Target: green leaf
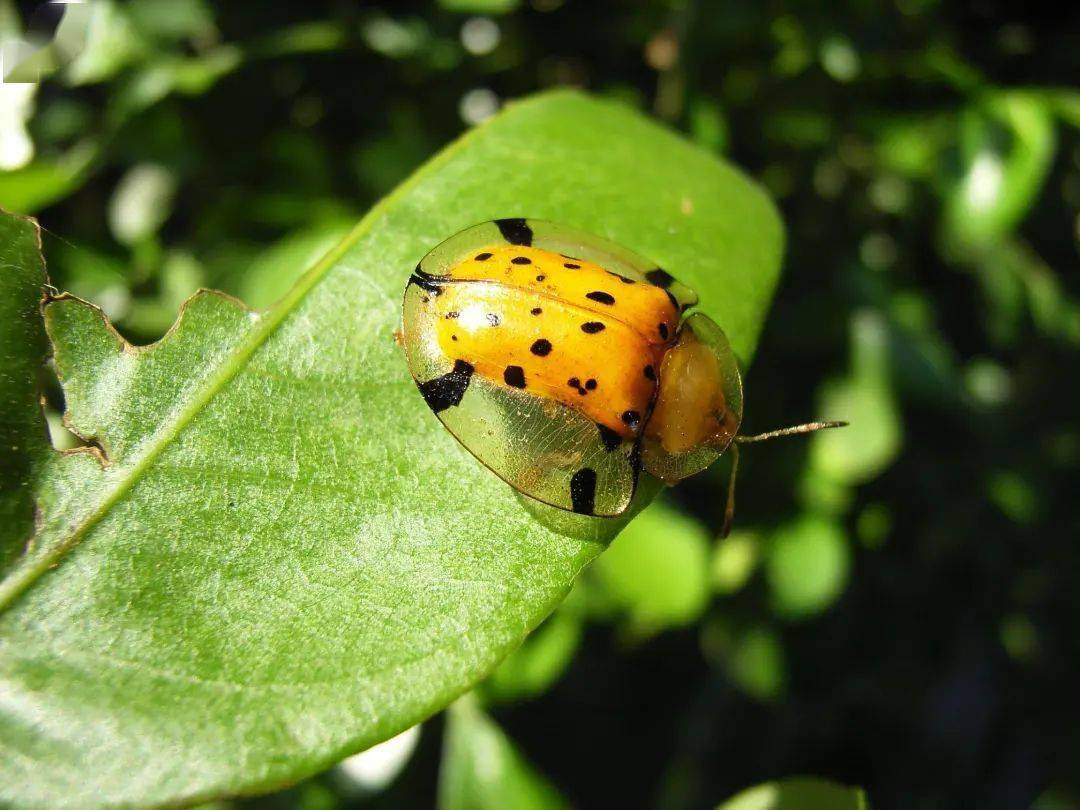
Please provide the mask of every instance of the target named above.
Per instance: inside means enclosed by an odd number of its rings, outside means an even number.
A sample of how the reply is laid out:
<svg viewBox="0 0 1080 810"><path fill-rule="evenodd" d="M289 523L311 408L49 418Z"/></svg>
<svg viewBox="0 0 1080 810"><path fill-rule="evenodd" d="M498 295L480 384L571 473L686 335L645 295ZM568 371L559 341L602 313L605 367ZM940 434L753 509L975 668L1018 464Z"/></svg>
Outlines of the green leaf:
<svg viewBox="0 0 1080 810"><path fill-rule="evenodd" d="M0 35L18 35L22 33L22 24L19 12L16 7L14 0L0 0Z"/></svg>
<svg viewBox="0 0 1080 810"><path fill-rule="evenodd" d="M887 326L880 313L866 310L854 314L851 327L851 371L845 376L823 385L819 412L834 418L848 421L849 425L841 430L822 431L811 439L809 476L825 476L831 483L860 484L874 479L892 464L902 448L903 428L892 385Z"/></svg>
<svg viewBox="0 0 1080 810"><path fill-rule="evenodd" d="M961 120L961 175L946 195L943 215L946 234L962 246L985 245L1005 236L1023 220L1041 190L1052 163L1056 145L1053 111L1045 100L1036 94L1022 91L1011 91L991 95L978 110L970 110Z"/></svg>
<svg viewBox="0 0 1080 810"><path fill-rule="evenodd" d="M438 0L438 4L446 11L458 13L502 15L515 11L520 4L520 0Z"/></svg>
<svg viewBox="0 0 1080 810"><path fill-rule="evenodd" d="M57 158L35 160L19 169L0 173L0 206L10 211L25 214L33 213L65 197L80 187L89 175L92 166L99 153L99 146L89 141L82 141Z"/></svg>
<svg viewBox="0 0 1080 810"><path fill-rule="evenodd" d="M733 594L740 590L753 574L759 562L761 541L757 534L750 531L736 530L727 537L716 541L712 556L710 567L712 585L715 591L722 594Z"/></svg>
<svg viewBox="0 0 1080 810"><path fill-rule="evenodd" d="M74 60L68 65L66 76L68 82L73 85L85 85L109 80L125 67L143 58L150 50L150 45L131 22L128 9L111 0L99 0L88 7L83 25L84 29Z"/></svg>
<svg viewBox="0 0 1080 810"><path fill-rule="evenodd" d="M553 786L537 773L494 722L467 696L453 705L447 713L447 722L439 783L438 810L501 810L508 807L517 810L554 810L568 806Z"/></svg>
<svg viewBox="0 0 1080 810"><path fill-rule="evenodd" d="M250 306L258 308L268 306L286 294L306 268L328 251L348 233L350 226L343 221L334 218L295 232L260 253L241 277L238 295Z"/></svg>
<svg viewBox="0 0 1080 810"><path fill-rule="evenodd" d="M705 609L709 596L709 566L710 536L705 527L662 500L653 503L633 520L595 565L592 570L615 606L627 614L630 631L635 635L649 635L669 627L683 626L696 620Z"/></svg>
<svg viewBox="0 0 1080 810"><path fill-rule="evenodd" d="M476 462L439 424L418 395L394 338L405 280L421 256L443 238L475 222L519 214L551 219L604 235L648 255L696 288L744 358L753 350L778 272L782 230L771 203L739 173L623 106L563 91L519 103L443 151L374 209L270 310L252 313L224 295L203 292L190 300L166 338L146 348L125 345L94 307L62 295L45 308L71 426L100 446L106 464L88 452L52 456L38 486L39 528L22 560L0 583L0 672L5 698L0 721L0 804L162 804L262 791L319 771L428 717L478 682L552 610L622 522L584 518L527 502Z"/></svg>
<svg viewBox="0 0 1080 810"><path fill-rule="evenodd" d="M542 694L558 680L572 660L583 635L584 618L579 608L570 609L571 597L516 650L505 658L482 686L484 699L502 701L521 700Z"/></svg>
<svg viewBox="0 0 1080 810"><path fill-rule="evenodd" d="M133 245L154 235L166 221L171 212L177 185L176 175L164 166L157 164L139 164L128 170L117 184L109 203L108 212L109 227L117 241L127 245Z"/></svg>
<svg viewBox="0 0 1080 810"><path fill-rule="evenodd" d="M871 122L874 127L874 154L877 161L884 170L913 178L928 178L932 176L950 132L952 121L945 116L929 116L910 115L906 116L892 116Z"/></svg>
<svg viewBox="0 0 1080 810"><path fill-rule="evenodd" d="M174 93L187 96L198 96L210 90L218 81L244 64L244 52L236 45L222 44L195 56L185 57L166 52L158 54L118 80L118 89L110 96L107 116L112 127L117 129L132 117Z"/></svg>
<svg viewBox="0 0 1080 810"><path fill-rule="evenodd" d="M701 647L708 660L724 671L725 675L739 688L756 699L765 702L775 701L783 696L787 687L787 668L783 646L774 630L761 626L739 626L734 619L724 615L717 615L706 621L701 634Z"/></svg>
<svg viewBox="0 0 1080 810"><path fill-rule="evenodd" d="M0 571L4 571L14 559L33 530L35 503L34 483L49 447L37 390L37 374L47 355L47 340L39 309L46 277L40 250L39 230L32 221L0 212L0 461Z"/></svg>
<svg viewBox="0 0 1080 810"><path fill-rule="evenodd" d="M788 618L802 618L823 611L839 596L847 582L850 565L850 554L843 529L836 523L817 516L807 515L777 529L773 534L766 562L766 575L771 589L774 608L778 614Z"/></svg>
<svg viewBox="0 0 1080 810"><path fill-rule="evenodd" d="M718 810L867 810L868 804L863 790L812 777L792 777L755 786L740 793L718 806Z"/></svg>
<svg viewBox="0 0 1080 810"><path fill-rule="evenodd" d="M216 32L213 14L206 0L131 0L126 7L132 22L137 29L154 38L170 41L178 41L191 38L204 37L211 40Z"/></svg>
<svg viewBox="0 0 1080 810"><path fill-rule="evenodd" d="M1072 89L1051 89L1042 91L1041 95L1061 121L1075 128L1080 128L1080 92Z"/></svg>

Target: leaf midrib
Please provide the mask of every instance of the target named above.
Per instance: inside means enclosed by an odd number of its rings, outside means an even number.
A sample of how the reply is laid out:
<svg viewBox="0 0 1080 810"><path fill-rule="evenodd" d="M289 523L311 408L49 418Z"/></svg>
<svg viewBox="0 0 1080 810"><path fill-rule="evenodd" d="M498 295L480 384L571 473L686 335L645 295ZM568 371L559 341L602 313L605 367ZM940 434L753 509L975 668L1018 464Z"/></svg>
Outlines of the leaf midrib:
<svg viewBox="0 0 1080 810"><path fill-rule="evenodd" d="M223 387L245 367L248 361L327 274L373 226L384 210L455 156L469 142L483 132L482 127L467 132L440 152L387 196L380 200L342 240L307 271L278 303L268 310L257 326L218 371L208 377L203 387L180 412L176 418L159 430L124 476L118 479L98 505L63 540L52 545L47 552L27 563L16 567L0 583L0 614L5 612L46 572L53 567L89 533L134 486L162 453L196 417ZM519 104L528 107L552 94L542 94Z"/></svg>

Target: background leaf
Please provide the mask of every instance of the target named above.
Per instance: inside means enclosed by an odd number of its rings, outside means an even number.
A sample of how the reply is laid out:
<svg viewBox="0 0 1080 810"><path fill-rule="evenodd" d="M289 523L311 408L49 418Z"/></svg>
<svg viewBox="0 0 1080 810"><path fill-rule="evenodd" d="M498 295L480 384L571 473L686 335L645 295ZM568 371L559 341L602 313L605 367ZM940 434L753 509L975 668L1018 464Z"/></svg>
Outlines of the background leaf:
<svg viewBox="0 0 1080 810"><path fill-rule="evenodd" d="M0 202L5 208L18 213L32 213L72 193L82 182L96 155L96 148L88 142L82 142L71 148L66 154L50 159L37 160L17 170L0 173Z"/></svg>
<svg viewBox="0 0 1080 810"><path fill-rule="evenodd" d="M759 701L768 702L777 700L786 693L788 679L784 648L777 634L768 627L761 626L739 627L737 623L723 616L716 616L706 625L702 634L702 645L704 653L723 670L727 678L747 694Z"/></svg>
<svg viewBox="0 0 1080 810"><path fill-rule="evenodd" d="M753 573L759 561L761 541L755 532L744 530L735 530L727 537L715 541L710 567L712 584L715 591L722 594L732 594L742 588Z"/></svg>
<svg viewBox="0 0 1080 810"><path fill-rule="evenodd" d="M557 604L581 569L620 525L528 505L474 461L433 419L417 394L393 339L406 275L430 246L469 224L501 216L525 215L567 222L637 249L698 289L705 310L725 326L740 357L751 354L777 276L781 245L780 222L766 197L738 173L623 106L559 92L518 104L437 156L373 211L272 309L258 314L217 293L195 296L165 339L144 349L125 344L95 309L65 296L48 305L46 314L73 429L100 445L108 464L87 453L53 457L38 491L42 526L23 560L0 585L0 674L6 701L0 719L0 800L26 804L163 803L258 791L308 774L416 724L478 681Z"/></svg>
<svg viewBox="0 0 1080 810"><path fill-rule="evenodd" d="M629 632L634 635L650 635L667 628L686 625L697 619L705 609L709 594L709 534L701 524L676 510L664 500L657 500L634 519L592 569L607 599L616 610L624 614Z"/></svg>
<svg viewBox="0 0 1080 810"><path fill-rule="evenodd" d="M766 562L766 573L771 589L774 608L779 615L789 618L801 618L824 610L839 596L847 582L850 565L850 554L842 527L824 518L809 514L778 528L770 539L770 546Z"/></svg>
<svg viewBox="0 0 1080 810"><path fill-rule="evenodd" d="M903 425L893 393L886 327L881 316L871 311L856 313L852 319L851 332L851 368L848 375L828 382L823 389L819 413L839 414L850 423L845 429L819 432L811 438L811 474L819 474L837 483L848 484L869 481L881 474L895 459L902 447Z"/></svg>
<svg viewBox="0 0 1080 810"><path fill-rule="evenodd" d="M473 699L466 697L454 704L448 712L439 787L438 810L500 810L505 807L520 810L559 810L568 806L553 786L534 770L495 723L479 708Z"/></svg>
<svg viewBox="0 0 1080 810"><path fill-rule="evenodd" d="M522 645L502 661L482 686L482 694L487 699L498 701L510 701L534 697L546 691L563 673L572 660L582 639L584 620L582 609L574 595L580 592L575 590L557 611L529 636Z"/></svg>
<svg viewBox="0 0 1080 810"><path fill-rule="evenodd" d="M868 806L865 796L861 790L814 778L794 777L752 787L719 805L718 810L867 810Z"/></svg>
<svg viewBox="0 0 1080 810"><path fill-rule="evenodd" d="M250 307L267 307L284 295L308 267L344 238L351 226L343 220L331 218L294 233L263 251L258 255L243 276L239 292L241 297Z"/></svg>
<svg viewBox="0 0 1080 810"><path fill-rule="evenodd" d="M483 14L505 14L514 10L519 4L519 0L439 0L439 4L448 11L460 13Z"/></svg>
<svg viewBox="0 0 1080 810"><path fill-rule="evenodd" d="M1056 144L1053 115L1045 100L1037 95L1018 91L990 95L978 109L967 111L960 123L960 179L947 195L943 223L948 235L965 245L981 245L1001 237L1022 220L1034 202L1052 162Z"/></svg>

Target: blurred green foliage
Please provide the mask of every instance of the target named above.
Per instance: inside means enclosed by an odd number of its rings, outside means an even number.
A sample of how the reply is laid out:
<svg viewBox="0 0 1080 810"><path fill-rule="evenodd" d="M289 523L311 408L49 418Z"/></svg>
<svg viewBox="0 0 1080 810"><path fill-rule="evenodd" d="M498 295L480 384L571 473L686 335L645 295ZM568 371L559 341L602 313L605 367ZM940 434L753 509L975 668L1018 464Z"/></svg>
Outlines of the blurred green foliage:
<svg viewBox="0 0 1080 810"><path fill-rule="evenodd" d="M476 745L489 745L501 790L530 790L539 805L709 807L750 784L800 772L865 786L874 807L1080 807L1080 736L1072 703L1080 651L1078 463L1080 428L1076 415L1080 214L1080 23L1068 6L903 0L815 5L677 0L390 3L228 4L189 0L103 0L81 56L41 85L0 85L0 206L41 216L53 282L101 305L131 338L147 342L165 332L182 300L198 286L217 287L264 306L287 289L298 266L314 257L432 151L515 96L557 84L580 85L651 112L754 173L779 201L790 229L785 281L747 383L747 430L755 431L815 416L851 419L852 428L745 452L735 534L718 542L726 464L687 482L640 516L580 583L570 600L477 692L492 717L472 703L453 709L438 799L445 806L475 806ZM355 793L332 773L275 797L237 803L305 807L431 805L438 766L438 734L426 734L400 776L376 792ZM0 0L0 37L25 18L10 0Z"/></svg>
<svg viewBox="0 0 1080 810"><path fill-rule="evenodd" d="M716 810L867 810L866 798L861 791L821 780L804 778L791 778L757 786L742 792L719 806Z"/></svg>
<svg viewBox="0 0 1080 810"><path fill-rule="evenodd" d="M504 808L520 808L524 810L559 810L567 806L555 789L533 770L505 735L470 698L466 697L447 710L447 723L441 768L438 801L440 810L500 810Z"/></svg>

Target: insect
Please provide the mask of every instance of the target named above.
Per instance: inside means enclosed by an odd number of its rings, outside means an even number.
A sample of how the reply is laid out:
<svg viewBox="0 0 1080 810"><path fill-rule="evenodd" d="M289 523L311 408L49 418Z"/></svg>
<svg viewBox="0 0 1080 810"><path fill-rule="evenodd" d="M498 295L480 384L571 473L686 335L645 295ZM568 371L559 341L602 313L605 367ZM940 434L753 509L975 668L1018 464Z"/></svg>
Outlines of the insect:
<svg viewBox="0 0 1080 810"><path fill-rule="evenodd" d="M560 225L532 219L511 218L475 225L442 242L422 259L407 283L403 305L403 341L411 373L426 402L448 430L480 461L518 491L547 504L582 514L609 517L621 515L632 502L642 468L670 486L706 468L730 447L734 455L724 533L732 520L738 444L843 425L839 422L814 422L755 436L739 435L743 404L741 375L724 332L703 313L685 314L698 301L695 293L662 269L614 243Z"/></svg>

